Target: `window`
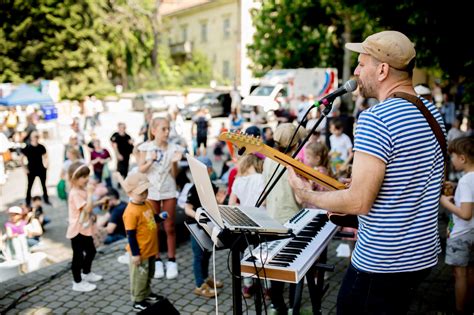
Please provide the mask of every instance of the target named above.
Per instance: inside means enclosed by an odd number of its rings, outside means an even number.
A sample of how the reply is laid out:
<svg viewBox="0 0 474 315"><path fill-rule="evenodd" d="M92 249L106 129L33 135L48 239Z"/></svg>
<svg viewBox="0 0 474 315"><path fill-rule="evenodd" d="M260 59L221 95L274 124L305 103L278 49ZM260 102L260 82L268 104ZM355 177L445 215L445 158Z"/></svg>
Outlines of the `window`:
<svg viewBox="0 0 474 315"><path fill-rule="evenodd" d="M181 36L182 42L183 42L187 41L188 37L187 39L187 25L182 25L181 28Z"/></svg>
<svg viewBox="0 0 474 315"><path fill-rule="evenodd" d="M230 65L229 61L225 60L223 62L223 78L225 79L229 79L230 77Z"/></svg>
<svg viewBox="0 0 474 315"><path fill-rule="evenodd" d="M201 42L206 43L208 39L208 31L207 22L202 22L201 25Z"/></svg>
<svg viewBox="0 0 474 315"><path fill-rule="evenodd" d="M223 38L225 39L229 39L230 37L230 18L226 17L228 18L224 18L223 23Z"/></svg>

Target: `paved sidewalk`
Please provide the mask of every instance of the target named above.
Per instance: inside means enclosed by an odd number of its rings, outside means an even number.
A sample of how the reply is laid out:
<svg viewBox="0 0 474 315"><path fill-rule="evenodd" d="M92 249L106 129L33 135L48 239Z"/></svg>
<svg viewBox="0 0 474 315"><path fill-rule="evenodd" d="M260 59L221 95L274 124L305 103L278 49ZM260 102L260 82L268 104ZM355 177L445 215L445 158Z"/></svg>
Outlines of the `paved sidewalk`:
<svg viewBox="0 0 474 315"><path fill-rule="evenodd" d="M98 283L98 289L88 293L79 293L71 290L72 277L69 268L69 261L56 264L26 275L2 283L0 291L0 310L4 310L16 299L25 294L15 307L6 314L62 314L66 313L93 314L127 314L132 313L129 290L128 266L117 262L117 257L123 253L124 241L118 243L102 249L95 258L92 271L104 275L104 280ZM187 241L179 247L177 258L180 274L176 280L154 279L152 283L153 292L166 296L182 314L215 314L215 300L198 297L192 293L194 286L192 267L192 254L190 245ZM452 278L450 269L441 261L419 289L411 308L410 314L449 314L452 308L453 292ZM328 274L327 282L330 286L323 299L323 314L335 314L337 291L349 259L336 257L335 250L340 241L335 240L330 243L328 262L335 265L335 271ZM223 281L225 285L219 296L219 313L232 314L231 278L227 266L228 250L223 250L216 253L216 270L217 278ZM304 290L302 309L303 314L311 314L308 292ZM246 300L249 314L255 314L253 300ZM245 314L246 304L243 304ZM59 273L57 277L52 277Z"/></svg>
<svg viewBox="0 0 474 315"><path fill-rule="evenodd" d="M93 263L93 271L104 276L104 280L98 283L98 289L88 293L79 293L71 290L72 282L70 267L71 251L69 241L65 237L67 214L65 202L58 200L55 196L54 179L49 189L53 206L46 206L45 211L52 219L52 223L48 225L43 240L43 249L48 253L53 264L34 272L0 283L0 314L17 299L21 297L15 307L6 314L63 314L67 313L92 314L126 314L133 313L130 300L128 266L117 262L117 257L123 253L125 241L100 249ZM177 248L177 258L180 274L176 280L153 279L152 288L154 292L166 296L182 314L215 314L215 300L199 297L193 294L194 282L192 267L192 253L188 240ZM454 299L452 273L450 268L444 264L444 256L441 254L438 265L433 270L428 278L420 287L412 305L410 314L451 314ZM342 277L349 262L348 258L336 258L336 249L341 241L334 240L329 244L328 263L335 265L335 271L327 274L328 289L323 299L323 314L335 314L337 294ZM231 277L227 267L228 249L216 252L216 270L217 278L226 284L218 297L220 314L232 314ZM9 184L0 195L0 204L2 208L21 203L24 195L25 180L21 168L10 173ZM306 287L303 293L302 314L311 314L311 305ZM243 302L244 314L247 307L249 311L248 314L255 314L253 300L246 300L247 304ZM444 236L446 223L440 218L440 233ZM7 214L0 211L0 223L4 222ZM52 156L60 151L53 147ZM219 170L221 163L214 166Z"/></svg>

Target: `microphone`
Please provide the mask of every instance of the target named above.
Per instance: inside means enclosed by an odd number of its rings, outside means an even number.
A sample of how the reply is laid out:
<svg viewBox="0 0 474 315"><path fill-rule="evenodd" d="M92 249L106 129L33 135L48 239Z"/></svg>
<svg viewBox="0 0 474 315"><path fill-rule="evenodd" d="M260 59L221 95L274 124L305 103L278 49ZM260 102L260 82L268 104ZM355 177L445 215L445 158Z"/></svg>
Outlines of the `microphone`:
<svg viewBox="0 0 474 315"><path fill-rule="evenodd" d="M165 211L164 211L154 216L155 218L155 222L158 223L165 221L168 217L168 213Z"/></svg>
<svg viewBox="0 0 474 315"><path fill-rule="evenodd" d="M344 83L344 85L333 92L327 95L318 101L313 104L313 107L318 107L321 105L325 105L325 106L332 102L336 98L350 92L352 92L357 88L357 84L356 80L352 79Z"/></svg>

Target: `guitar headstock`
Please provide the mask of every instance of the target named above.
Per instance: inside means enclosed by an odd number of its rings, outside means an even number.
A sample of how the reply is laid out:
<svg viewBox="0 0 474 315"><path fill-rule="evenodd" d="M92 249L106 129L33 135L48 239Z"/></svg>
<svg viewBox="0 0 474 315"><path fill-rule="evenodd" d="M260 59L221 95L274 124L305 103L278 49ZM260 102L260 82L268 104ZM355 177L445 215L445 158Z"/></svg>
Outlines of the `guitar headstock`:
<svg viewBox="0 0 474 315"><path fill-rule="evenodd" d="M222 141L228 141L240 148L246 147L246 153L257 152L264 148L264 143L260 137L256 137L242 133L224 132L219 135L218 139Z"/></svg>

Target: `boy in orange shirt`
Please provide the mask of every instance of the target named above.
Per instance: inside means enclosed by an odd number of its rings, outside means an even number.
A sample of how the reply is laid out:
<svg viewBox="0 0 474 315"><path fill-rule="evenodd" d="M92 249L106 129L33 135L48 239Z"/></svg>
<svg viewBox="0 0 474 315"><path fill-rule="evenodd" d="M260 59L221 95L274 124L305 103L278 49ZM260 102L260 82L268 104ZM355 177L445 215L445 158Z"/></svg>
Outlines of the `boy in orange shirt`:
<svg viewBox="0 0 474 315"><path fill-rule="evenodd" d="M145 174L141 173L134 173L129 175L121 184L130 199L123 215L123 219L128 239L127 251L130 253L130 274L131 294L134 311L140 311L145 310L150 304L164 298L151 292L150 284L155 272L155 257L158 253L157 221L162 219L156 218L153 209L153 205L147 200L148 190L151 184Z"/></svg>

